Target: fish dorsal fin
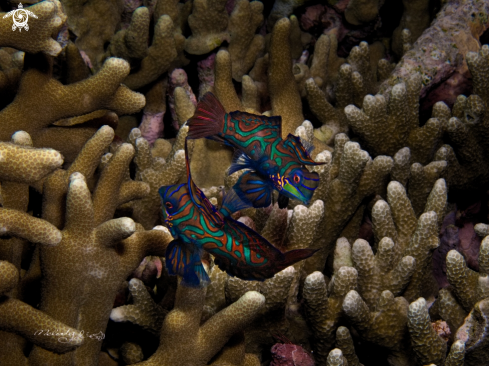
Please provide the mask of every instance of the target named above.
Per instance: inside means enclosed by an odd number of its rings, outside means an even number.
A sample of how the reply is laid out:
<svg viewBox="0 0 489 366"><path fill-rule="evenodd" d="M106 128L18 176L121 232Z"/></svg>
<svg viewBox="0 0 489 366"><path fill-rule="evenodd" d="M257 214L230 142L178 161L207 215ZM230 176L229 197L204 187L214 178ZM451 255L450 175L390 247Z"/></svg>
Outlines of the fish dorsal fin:
<svg viewBox="0 0 489 366"><path fill-rule="evenodd" d="M253 206L248 203L243 201L237 194L233 189L229 189L226 191L223 190L223 200L222 205L220 211L225 217L229 217L232 214L240 210L251 207Z"/></svg>
<svg viewBox="0 0 489 366"><path fill-rule="evenodd" d="M303 144L300 138L290 133L284 141L284 146L290 150L290 151L294 152L300 163L306 165L321 165L325 163L315 161L311 158L310 154L314 147L312 144L308 143Z"/></svg>
<svg viewBox="0 0 489 366"><path fill-rule="evenodd" d="M185 141L185 153L187 176L187 180L188 188L191 200L198 208L203 215L216 226L219 227L223 225L224 219L222 215L215 207L207 198L201 190L196 186L191 177L190 167L188 155L187 138Z"/></svg>

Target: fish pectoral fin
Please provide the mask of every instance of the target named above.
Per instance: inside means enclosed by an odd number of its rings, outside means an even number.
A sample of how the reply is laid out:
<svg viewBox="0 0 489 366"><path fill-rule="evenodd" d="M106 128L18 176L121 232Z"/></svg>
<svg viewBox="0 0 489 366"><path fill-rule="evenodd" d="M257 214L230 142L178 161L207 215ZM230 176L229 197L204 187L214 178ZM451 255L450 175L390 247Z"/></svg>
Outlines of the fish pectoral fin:
<svg viewBox="0 0 489 366"><path fill-rule="evenodd" d="M267 207L271 204L271 200L273 189L271 181L254 171L248 171L241 175L237 182L233 187L239 197L242 201L251 205L256 208Z"/></svg>
<svg viewBox="0 0 489 366"><path fill-rule="evenodd" d="M189 287L205 287L210 281L210 280L202 264L200 252L197 248L190 248L191 245L187 245L177 238L168 245L166 252L165 264L169 274L172 275L178 275L182 277L181 285Z"/></svg>

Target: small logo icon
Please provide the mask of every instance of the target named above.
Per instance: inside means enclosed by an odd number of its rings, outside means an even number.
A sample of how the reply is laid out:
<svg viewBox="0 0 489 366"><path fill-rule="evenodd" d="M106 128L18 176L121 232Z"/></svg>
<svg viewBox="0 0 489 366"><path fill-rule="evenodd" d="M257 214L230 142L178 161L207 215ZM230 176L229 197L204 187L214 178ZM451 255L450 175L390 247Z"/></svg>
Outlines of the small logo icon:
<svg viewBox="0 0 489 366"><path fill-rule="evenodd" d="M33 16L34 18L38 18L35 14L28 10L24 9L22 4L20 3L19 2L18 9L13 10L4 15L3 18L8 18L6 17L12 16L13 18L13 23L12 30L14 31L18 28L20 33L22 28L24 28L27 32L29 29L28 23L27 25L29 15Z"/></svg>

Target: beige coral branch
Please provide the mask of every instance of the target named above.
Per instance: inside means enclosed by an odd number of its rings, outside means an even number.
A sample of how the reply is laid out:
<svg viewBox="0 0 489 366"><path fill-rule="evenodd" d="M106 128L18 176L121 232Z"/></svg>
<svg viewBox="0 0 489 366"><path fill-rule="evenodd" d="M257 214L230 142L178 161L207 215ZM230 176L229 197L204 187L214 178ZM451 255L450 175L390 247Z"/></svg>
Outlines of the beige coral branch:
<svg viewBox="0 0 489 366"><path fill-rule="evenodd" d="M160 345L155 353L146 361L136 365L141 366L163 366L167 365L198 366L205 366L216 353L222 348L232 335L244 329L257 315L265 302L264 296L254 291L248 292L237 301L213 316L202 325L200 323L205 296L205 289L196 289L178 286L174 309L168 314L164 320L160 336Z"/></svg>
<svg viewBox="0 0 489 366"><path fill-rule="evenodd" d="M294 133L295 129L303 122L302 107L301 97L292 72L292 60L289 37L291 25L289 19L283 18L276 22L273 28L270 44L270 57L268 73L268 85L272 107L272 114L282 116L282 137L286 137L290 133Z"/></svg>
<svg viewBox="0 0 489 366"><path fill-rule="evenodd" d="M63 164L63 157L58 151L46 148L42 149L35 149L28 146L20 146L16 144L5 142L0 142L0 176L3 181L8 181L22 183L33 183L39 180Z"/></svg>
<svg viewBox="0 0 489 366"><path fill-rule="evenodd" d="M129 91L121 83L129 72L129 64L122 59L110 58L104 64L98 73L89 78L73 84L65 85L39 70L33 69L24 72L17 96L14 101L0 112L0 118L2 125L0 132L0 140L7 141L15 131L24 130L30 134L35 147L48 146L60 151L67 161L73 161L87 140L92 136L95 131L94 127L69 128L48 126L60 119L86 114L99 109L107 109L113 107L115 112L119 114L130 114L138 111L144 106L145 100L143 95Z"/></svg>

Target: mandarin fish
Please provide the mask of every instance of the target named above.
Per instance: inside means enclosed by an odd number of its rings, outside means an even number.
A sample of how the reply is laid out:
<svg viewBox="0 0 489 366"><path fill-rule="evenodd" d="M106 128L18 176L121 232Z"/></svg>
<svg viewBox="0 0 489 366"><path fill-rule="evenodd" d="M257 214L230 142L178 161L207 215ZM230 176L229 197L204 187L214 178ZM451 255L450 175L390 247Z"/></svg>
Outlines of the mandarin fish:
<svg viewBox="0 0 489 366"><path fill-rule="evenodd" d="M201 257L203 249L213 255L215 264L230 275L246 280L257 280L261 281L273 277L276 273L293 264L314 254L316 250L310 249L296 249L284 253L276 248L260 235L245 225L231 218L232 213L249 206L242 202L232 189L224 196L222 206L219 210L208 200L204 194L194 183L191 177L188 158L187 142L185 142L185 151L188 181L180 185L160 186L159 193L162 201L164 222L169 229L174 239L168 246L166 252L166 266L170 275L179 275L183 278L181 284L192 287L201 287L207 285L210 280L202 264Z"/></svg>
<svg viewBox="0 0 489 366"><path fill-rule="evenodd" d="M325 163L315 162L310 156L311 147L304 147L299 137L289 134L286 139L281 139L281 116L275 116L269 117L238 111L226 113L222 105L212 93L208 91L198 103L195 114L187 123L189 127L188 138L193 139L206 137L233 147L238 151L228 172L230 174L243 169L248 169L239 179L233 188L242 200L256 208L269 206L271 202L273 189L279 192L279 205L282 209L287 206L288 198L297 199L307 205L319 183L319 175L306 169L305 165L320 165Z"/></svg>

